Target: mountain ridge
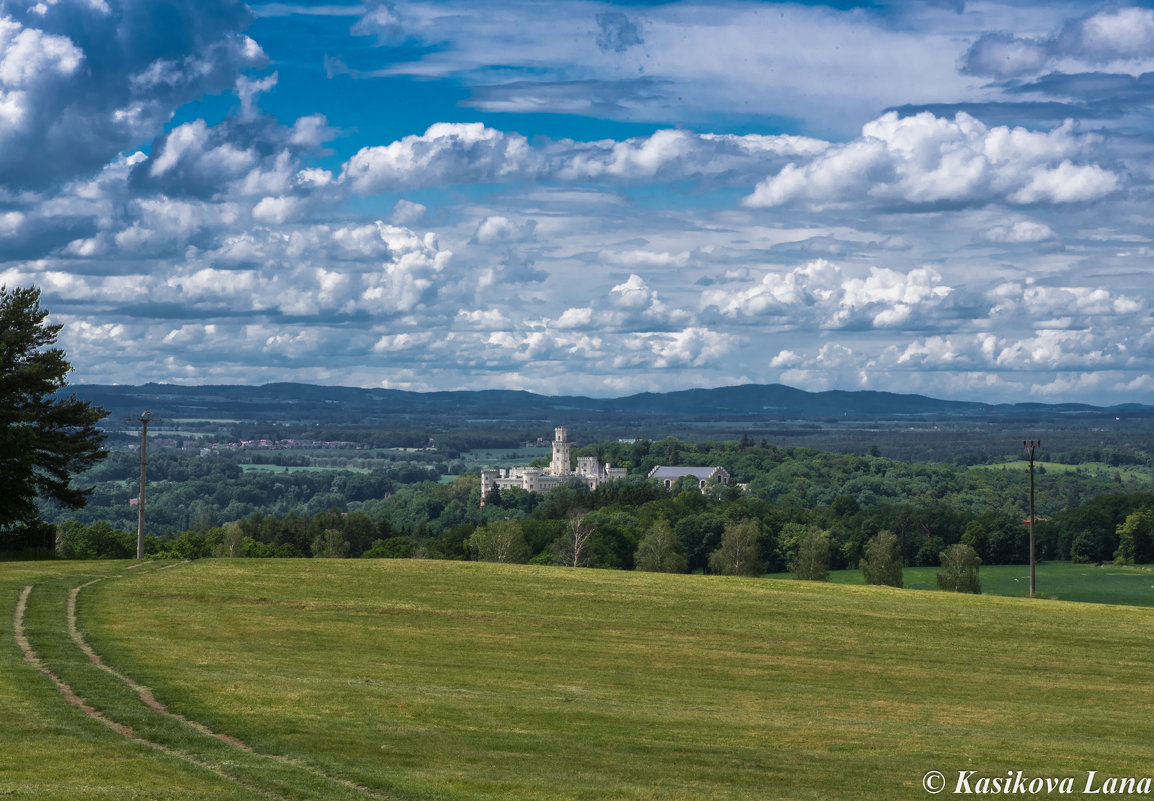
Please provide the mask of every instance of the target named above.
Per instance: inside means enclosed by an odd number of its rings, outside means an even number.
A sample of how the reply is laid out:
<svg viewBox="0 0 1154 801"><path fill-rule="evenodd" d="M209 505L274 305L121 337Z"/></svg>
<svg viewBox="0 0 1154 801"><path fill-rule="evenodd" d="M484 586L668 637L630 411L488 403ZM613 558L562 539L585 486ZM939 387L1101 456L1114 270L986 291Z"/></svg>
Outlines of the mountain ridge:
<svg viewBox="0 0 1154 801"><path fill-rule="evenodd" d="M841 416L897 418L936 415L992 417L1021 415L1143 413L1154 412L1154 406L1132 403L1103 407L1079 403L1048 404L1033 402L1001 404L939 399L924 395L871 390L812 392L780 384L751 384L632 394L615 398L594 398L578 395L547 396L523 390L463 390L420 392L405 390L276 382L262 385L185 385L150 383L138 385L76 384L63 389L117 413L152 403L153 414L189 414L193 412L250 412L259 417L295 410L338 408L350 411L361 409L375 417L379 414L460 413L563 410L649 414L699 415L707 414L781 416L800 418Z"/></svg>

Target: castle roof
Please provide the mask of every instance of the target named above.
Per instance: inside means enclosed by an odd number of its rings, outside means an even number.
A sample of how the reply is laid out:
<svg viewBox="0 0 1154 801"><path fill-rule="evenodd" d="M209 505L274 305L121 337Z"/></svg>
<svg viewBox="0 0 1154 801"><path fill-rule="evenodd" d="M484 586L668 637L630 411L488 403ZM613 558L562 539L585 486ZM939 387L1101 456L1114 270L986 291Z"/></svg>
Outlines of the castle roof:
<svg viewBox="0 0 1154 801"><path fill-rule="evenodd" d="M725 474L724 468L718 466L708 467L678 466L659 466L653 468L649 474L649 478L668 479L675 479L685 476L692 476L700 480L707 480L718 473Z"/></svg>

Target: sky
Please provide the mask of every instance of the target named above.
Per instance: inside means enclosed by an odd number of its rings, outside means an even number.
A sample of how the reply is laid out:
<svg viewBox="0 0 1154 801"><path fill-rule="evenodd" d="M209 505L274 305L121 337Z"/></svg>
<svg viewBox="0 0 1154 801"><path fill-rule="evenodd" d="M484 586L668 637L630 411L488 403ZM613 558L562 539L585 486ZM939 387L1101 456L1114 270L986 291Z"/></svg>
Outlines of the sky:
<svg viewBox="0 0 1154 801"><path fill-rule="evenodd" d="M38 286L80 383L259 384L282 381L419 390L510 389L600 397L750 383L782 383L808 390L880 390L986 402L1154 403L1154 7L1073 2L643 2L429 0L238 3L231 0L0 0L0 286Z"/></svg>

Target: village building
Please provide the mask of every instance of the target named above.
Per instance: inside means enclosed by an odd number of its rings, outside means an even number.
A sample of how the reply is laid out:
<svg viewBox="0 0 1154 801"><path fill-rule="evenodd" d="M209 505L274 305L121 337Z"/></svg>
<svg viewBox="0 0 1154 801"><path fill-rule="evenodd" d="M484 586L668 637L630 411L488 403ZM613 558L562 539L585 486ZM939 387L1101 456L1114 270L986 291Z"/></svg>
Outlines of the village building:
<svg viewBox="0 0 1154 801"><path fill-rule="evenodd" d="M707 485L710 481L725 485L729 484L729 475L723 467L686 467L660 466L654 467L647 476L651 479L656 479L661 481L666 489L670 489L681 477L690 476L697 480L701 492L705 492Z"/></svg>
<svg viewBox="0 0 1154 801"><path fill-rule="evenodd" d="M552 445L552 461L548 467L516 467L481 471L481 502L483 506L492 488L502 489L519 488L530 492L545 493L574 479L581 479L591 489L596 489L601 483L626 477L626 468L615 468L594 456L578 457L575 471L571 466L571 445L565 427L557 427Z"/></svg>

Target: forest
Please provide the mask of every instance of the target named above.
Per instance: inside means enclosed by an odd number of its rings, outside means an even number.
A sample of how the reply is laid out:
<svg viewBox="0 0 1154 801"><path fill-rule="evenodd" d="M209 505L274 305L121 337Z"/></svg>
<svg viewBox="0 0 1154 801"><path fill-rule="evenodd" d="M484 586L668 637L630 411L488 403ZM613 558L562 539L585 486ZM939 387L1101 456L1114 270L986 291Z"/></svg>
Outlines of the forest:
<svg viewBox="0 0 1154 801"><path fill-rule="evenodd" d="M589 490L579 479L545 495L514 489L491 493L483 507L471 453L445 449L352 453L341 456L286 451L242 454L162 450L149 458L147 553L158 556L357 557L491 558L483 543L499 534L517 543L501 560L559 563L573 556L563 548L577 527L583 532L582 565L634 570L640 543L649 533L668 531L685 570L706 572L728 526L753 524L760 567L766 572L787 571L806 532L816 529L829 539L831 569L857 566L867 542L881 531L892 531L906 566L937 565L941 550L958 542L971 545L985 564L1018 564L1028 560L1029 473L1017 463L985 465L903 461L885 457L876 446L863 453L838 453L743 439L689 443L670 437L659 440L607 441L573 449L572 458L591 454L629 470L628 478ZM1154 460L1145 449L1080 444L1069 450L1040 452L1036 478L1037 547L1039 559L1086 561L1154 561ZM96 486L87 509L45 515L61 529L66 557L126 557L135 554L136 509L127 502L135 492L136 454L124 450L81 477ZM667 489L645 477L654 465L723 465L733 481L700 492L691 480Z"/></svg>

